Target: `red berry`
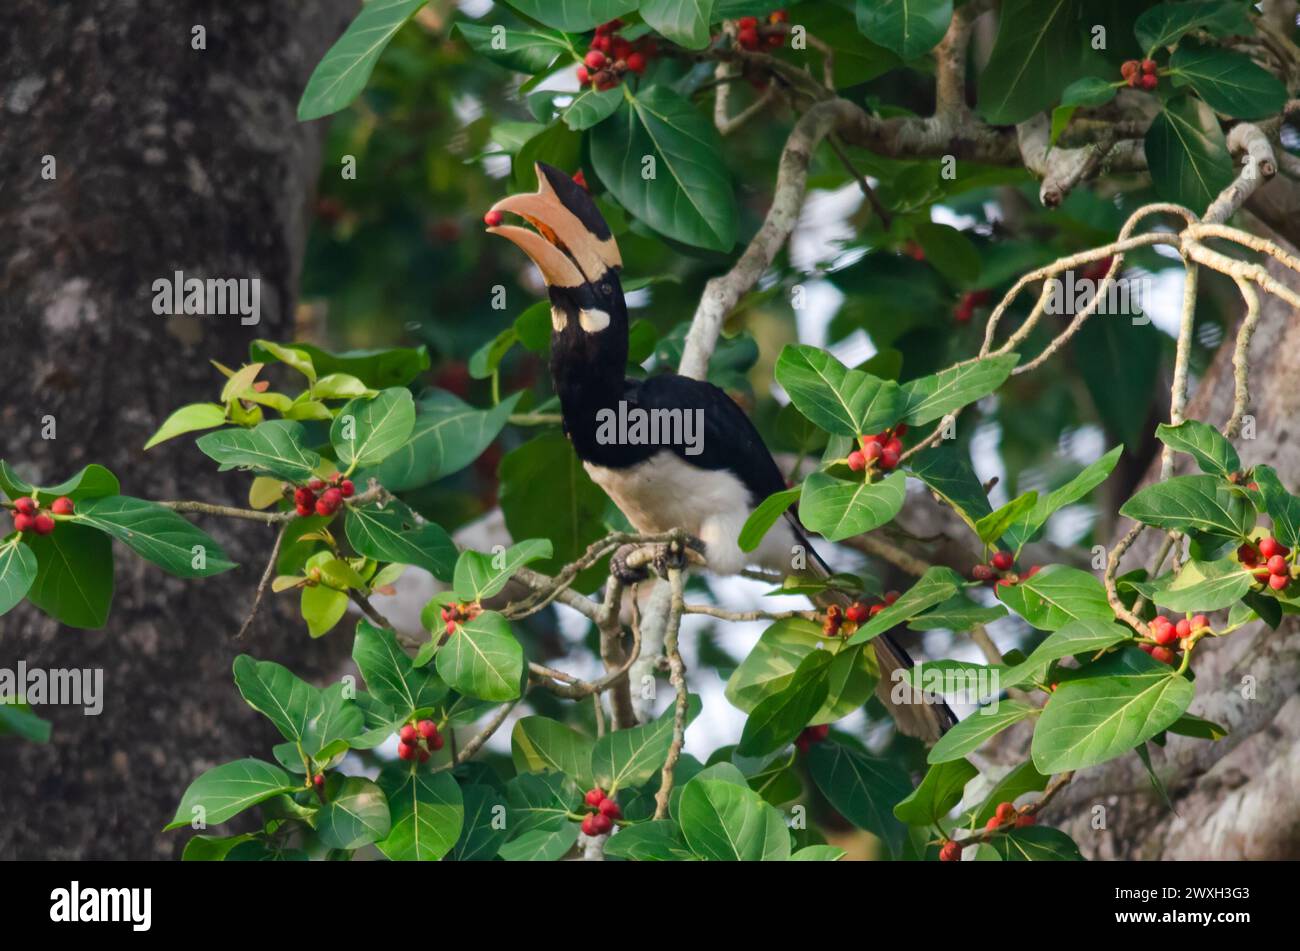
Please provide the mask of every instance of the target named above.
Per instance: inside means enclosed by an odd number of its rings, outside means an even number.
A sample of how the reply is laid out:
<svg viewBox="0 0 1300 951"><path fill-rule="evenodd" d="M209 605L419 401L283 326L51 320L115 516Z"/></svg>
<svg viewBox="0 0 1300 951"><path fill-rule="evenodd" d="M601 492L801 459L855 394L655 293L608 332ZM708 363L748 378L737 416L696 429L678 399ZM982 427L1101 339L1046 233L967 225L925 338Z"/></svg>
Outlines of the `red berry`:
<svg viewBox="0 0 1300 951"><path fill-rule="evenodd" d="M1281 574L1271 574L1268 580L1269 587L1276 591L1280 591L1287 587L1290 581L1290 576ZM48 532L42 532L39 523L41 518L48 518L48 516L37 516L37 531L41 534L48 534Z"/></svg>
<svg viewBox="0 0 1300 951"><path fill-rule="evenodd" d="M74 505L71 499L65 496L56 499L51 506L51 510L54 514L63 515L71 515L74 511Z"/></svg>
<svg viewBox="0 0 1300 951"><path fill-rule="evenodd" d="M316 514L322 516L328 516L334 513L334 508L323 498L317 500L315 507Z"/></svg>
<svg viewBox="0 0 1300 951"><path fill-rule="evenodd" d="M595 823L598 814L589 814L583 818L581 825L581 830L583 834L589 837L593 837L597 835Z"/></svg>
<svg viewBox="0 0 1300 951"><path fill-rule="evenodd" d="M303 503L296 503L296 511L299 516L309 516L314 514L314 504L310 505Z"/></svg>
<svg viewBox="0 0 1300 951"><path fill-rule="evenodd" d="M1149 91L1158 87L1158 77L1149 73L1142 76L1141 83L1142 88Z"/></svg>
<svg viewBox="0 0 1300 951"><path fill-rule="evenodd" d="M619 80L616 74L609 70L601 70L595 74L594 80L595 86L600 91L608 90L618 85Z"/></svg>
<svg viewBox="0 0 1300 951"><path fill-rule="evenodd" d="M774 24L788 21L788 12L784 10L778 10L773 12L769 16L769 22Z"/></svg>
<svg viewBox="0 0 1300 951"><path fill-rule="evenodd" d="M745 29L742 28L738 33L737 39L740 45L746 49L753 50L757 48L759 41L757 30L753 28Z"/></svg>
<svg viewBox="0 0 1300 951"><path fill-rule="evenodd" d="M1179 620L1175 627L1176 634L1180 638L1188 636L1191 633L1192 627L1190 620L1184 618Z"/></svg>
<svg viewBox="0 0 1300 951"><path fill-rule="evenodd" d="M426 763L431 757L431 753L427 750L422 748L416 747L416 755L420 763Z"/></svg>
<svg viewBox="0 0 1300 951"><path fill-rule="evenodd" d="M319 492L325 488L325 482L317 477L308 481L307 488L314 493Z"/></svg>
<svg viewBox="0 0 1300 951"><path fill-rule="evenodd" d="M1153 624L1151 628L1153 639L1162 646L1172 644L1178 637L1176 630L1173 626L1166 623L1162 625Z"/></svg>
<svg viewBox="0 0 1300 951"><path fill-rule="evenodd" d="M616 801L607 797L598 805L599 813L611 820L616 820L622 817L621 811Z"/></svg>
<svg viewBox="0 0 1300 951"><path fill-rule="evenodd" d="M604 52L609 52L611 45L611 40L609 36L605 35L598 35L591 41L590 48Z"/></svg>
<svg viewBox="0 0 1300 951"><path fill-rule="evenodd" d="M600 787L595 787L586 792L584 799L587 805L598 807L602 801L606 800L606 794Z"/></svg>
<svg viewBox="0 0 1300 951"><path fill-rule="evenodd" d="M863 442L862 454L865 459L869 461L873 461L877 459L882 455L884 447L880 442L872 439Z"/></svg>
<svg viewBox="0 0 1300 951"><path fill-rule="evenodd" d="M633 50L632 43L625 39L620 37L616 37L607 51L611 53L613 59L618 60L626 60Z"/></svg>
<svg viewBox="0 0 1300 951"><path fill-rule="evenodd" d="M940 849L939 856L940 861L949 862L960 860L962 849L958 843L949 839L943 843Z"/></svg>
<svg viewBox="0 0 1300 951"><path fill-rule="evenodd" d="M591 821L591 825L596 835L603 835L609 832L613 826L613 822L610 817L602 813L598 812L590 816Z"/></svg>
<svg viewBox="0 0 1300 951"><path fill-rule="evenodd" d="M988 581L993 577L994 573L992 567L986 564L981 563L975 565L971 571L971 575L974 580L981 581Z"/></svg>
<svg viewBox="0 0 1300 951"><path fill-rule="evenodd" d="M617 31L624 26L624 22L619 18L615 18L597 27L598 31L602 29L606 33L612 33Z"/></svg>
<svg viewBox="0 0 1300 951"><path fill-rule="evenodd" d="M1255 579L1259 582L1268 582L1271 577L1275 577L1265 568L1260 568L1252 572Z"/></svg>
<svg viewBox="0 0 1300 951"><path fill-rule="evenodd" d="M456 621L448 620L445 626L445 633L448 635L454 635L456 632Z"/></svg>
<svg viewBox="0 0 1300 951"><path fill-rule="evenodd" d="M325 777L323 773L317 773L313 778L313 784L319 789L325 785Z"/></svg>
<svg viewBox="0 0 1300 951"><path fill-rule="evenodd" d="M585 85L589 82L590 74L585 66L579 66L576 70L576 76L577 80L580 85Z"/></svg>
<svg viewBox="0 0 1300 951"><path fill-rule="evenodd" d="M819 725L805 728L796 739L796 746L801 753L806 753L811 746L825 740L829 733L829 725L824 723Z"/></svg>
<svg viewBox="0 0 1300 951"><path fill-rule="evenodd" d="M996 818L1001 822L1005 822L1011 819L1016 813L1014 805L1010 802L1002 802L997 806L995 814Z"/></svg>
<svg viewBox="0 0 1300 951"><path fill-rule="evenodd" d="M901 596L900 591L892 590L885 593L884 600L886 605L893 605Z"/></svg>
<svg viewBox="0 0 1300 951"><path fill-rule="evenodd" d="M988 820L985 827L986 829L991 831L999 828L1001 824L1001 820L995 815Z"/></svg>
<svg viewBox="0 0 1300 951"><path fill-rule="evenodd" d="M960 323L968 322L973 317L973 307L968 300L964 299L953 309L953 316L956 321Z"/></svg>
<svg viewBox="0 0 1300 951"><path fill-rule="evenodd" d="M1141 643L1137 646L1143 651L1150 654L1154 651L1154 646L1150 644L1145 643Z"/></svg>
<svg viewBox="0 0 1300 951"><path fill-rule="evenodd" d="M1023 828L1035 825L1035 817L1030 814L1022 814L1017 817L1015 821L1015 828Z"/></svg>
<svg viewBox="0 0 1300 951"><path fill-rule="evenodd" d="M1135 60L1128 60L1123 63L1121 67L1121 75L1127 80L1140 71L1140 64Z"/></svg>
<svg viewBox="0 0 1300 951"><path fill-rule="evenodd" d="M38 509L38 505L35 500L29 497L20 497L14 501L14 509L19 513L26 515L34 515Z"/></svg>
<svg viewBox="0 0 1300 951"><path fill-rule="evenodd" d="M1168 648L1163 646L1159 646L1152 649L1151 656L1156 660L1163 663L1171 664L1174 658L1174 653Z"/></svg>
<svg viewBox="0 0 1300 951"><path fill-rule="evenodd" d="M417 724L417 729L421 737L426 739L430 739L438 735L438 729L432 720L422 720Z"/></svg>
<svg viewBox="0 0 1300 951"><path fill-rule="evenodd" d="M845 618L849 621L855 623L860 623L868 617L868 609L866 605L861 602L853 602L845 611Z"/></svg>
<svg viewBox="0 0 1300 951"><path fill-rule="evenodd" d="M408 744L415 744L417 736L416 728L412 725L408 723L402 726L399 731L399 738L401 742Z"/></svg>
<svg viewBox="0 0 1300 951"><path fill-rule="evenodd" d="M35 517L24 513L19 512L14 515L14 527L17 532L22 533L26 532L32 529L35 521Z"/></svg>
<svg viewBox="0 0 1300 951"><path fill-rule="evenodd" d="M435 733L432 738L431 738L426 741L430 749L434 751L438 751L442 749L445 742L443 736L439 733Z"/></svg>
<svg viewBox="0 0 1300 951"><path fill-rule="evenodd" d="M880 613L885 609L886 605L882 604L875 604L870 607L868 616L873 617Z"/></svg>
<svg viewBox="0 0 1300 951"><path fill-rule="evenodd" d="M49 514L41 513L33 517L32 526L36 533L43 536L51 534L55 529L55 521Z"/></svg>
<svg viewBox="0 0 1300 951"><path fill-rule="evenodd" d="M1001 571L1009 570L1014 565L1014 556L1009 552L1000 550L994 553L992 557L991 562L994 568Z"/></svg>
<svg viewBox="0 0 1300 951"><path fill-rule="evenodd" d="M893 427L893 434L900 438L906 434L909 428L905 422L901 422Z"/></svg>
<svg viewBox="0 0 1300 951"><path fill-rule="evenodd" d="M900 456L898 452L890 449L885 449L882 453L880 460L881 468L885 470L892 470L898 465Z"/></svg>
<svg viewBox="0 0 1300 951"><path fill-rule="evenodd" d="M1288 551L1271 536L1261 539L1257 546L1260 554L1265 560L1280 555L1285 555Z"/></svg>
<svg viewBox="0 0 1300 951"><path fill-rule="evenodd" d="M867 464L865 458L861 452L855 451L850 453L847 459L847 463L850 469L855 472L864 470Z"/></svg>
<svg viewBox="0 0 1300 951"><path fill-rule="evenodd" d="M770 33L765 39L766 45L770 48L775 48L783 46L784 42L784 38L782 34L778 33Z"/></svg>
<svg viewBox="0 0 1300 951"><path fill-rule="evenodd" d="M896 437L891 437L884 443L883 450L884 452L888 452L892 451L896 454L901 454L902 450L902 445L900 440Z"/></svg>
<svg viewBox="0 0 1300 951"><path fill-rule="evenodd" d="M503 219L502 212L491 210L484 214L484 222L489 227L497 227L502 223Z"/></svg>
<svg viewBox="0 0 1300 951"><path fill-rule="evenodd" d="M606 55L599 50L589 50L584 58L584 62L586 66L592 69L600 69L606 65L607 59Z"/></svg>
<svg viewBox="0 0 1300 951"><path fill-rule="evenodd" d="M1032 577L1036 574L1041 570L1041 565L1034 565L1029 568L1029 570L1024 574L1024 578L1028 578Z"/></svg>
<svg viewBox="0 0 1300 951"><path fill-rule="evenodd" d="M1141 62L1141 68L1144 73L1153 74L1157 71L1158 65L1155 60L1146 59Z"/></svg>
<svg viewBox="0 0 1300 951"><path fill-rule="evenodd" d="M399 742L397 750L399 759L406 761L411 760L415 758L417 748L415 745L402 742Z"/></svg>
<svg viewBox="0 0 1300 951"><path fill-rule="evenodd" d="M343 498L348 498L353 496L355 491L355 485L350 479L345 479L340 483L339 490Z"/></svg>
<svg viewBox="0 0 1300 951"><path fill-rule="evenodd" d="M738 19L737 25L740 30L753 29L757 29L758 21L755 16L745 16Z"/></svg>
<svg viewBox="0 0 1300 951"><path fill-rule="evenodd" d="M1289 573L1289 568L1284 557L1280 555L1274 555L1268 559L1266 566L1272 575L1280 575Z"/></svg>
<svg viewBox="0 0 1300 951"><path fill-rule="evenodd" d="M1237 555L1241 564L1252 567L1257 563L1259 555L1254 547L1249 543L1244 543L1237 550ZM1264 541L1271 541L1271 539L1267 539Z"/></svg>
<svg viewBox="0 0 1300 951"><path fill-rule="evenodd" d="M336 487L331 487L322 494L321 498L327 501L332 508L336 508L342 503L343 493L341 489Z"/></svg>
<svg viewBox="0 0 1300 951"><path fill-rule="evenodd" d="M634 52L626 57L626 63L628 68L639 75L644 73L647 65L644 55L638 52Z"/></svg>
<svg viewBox="0 0 1300 951"><path fill-rule="evenodd" d="M1202 614L1198 614L1191 619L1191 627L1193 631L1204 629L1209 627L1208 618Z"/></svg>

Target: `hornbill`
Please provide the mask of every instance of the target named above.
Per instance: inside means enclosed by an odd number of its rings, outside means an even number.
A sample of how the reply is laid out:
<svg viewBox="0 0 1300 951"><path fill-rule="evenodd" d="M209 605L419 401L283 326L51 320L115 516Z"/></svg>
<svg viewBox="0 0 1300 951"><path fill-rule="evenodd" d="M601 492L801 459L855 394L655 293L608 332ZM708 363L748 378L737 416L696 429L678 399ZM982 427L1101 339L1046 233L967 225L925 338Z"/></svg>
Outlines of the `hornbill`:
<svg viewBox="0 0 1300 951"><path fill-rule="evenodd" d="M585 188L562 171L537 162L538 192L510 196L496 203L485 217L489 232L510 239L534 261L548 286L552 317L550 370L561 408L564 429L590 477L609 495L640 533L659 533L680 529L697 539L707 568L721 575L735 574L752 563L790 575L793 552L802 550L812 556L804 573L824 578L831 572L809 543L793 510L787 511L752 554L741 551L737 537L754 507L787 484L749 417L724 391L710 383L674 374L655 375L641 381L625 376L629 347L628 314L619 276L622 264L615 238ZM891 702L892 672L913 666L905 650L887 633L872 640L881 675L879 694L904 732L933 742L956 720L942 702ZM667 411L702 422L702 436L689 446L682 439L669 445L610 438L609 421L622 410L629 419L632 410ZM847 596L829 590L813 599L821 606L849 604ZM502 223L502 213L517 214L537 230ZM619 553L612 568L621 575L629 570Z"/></svg>

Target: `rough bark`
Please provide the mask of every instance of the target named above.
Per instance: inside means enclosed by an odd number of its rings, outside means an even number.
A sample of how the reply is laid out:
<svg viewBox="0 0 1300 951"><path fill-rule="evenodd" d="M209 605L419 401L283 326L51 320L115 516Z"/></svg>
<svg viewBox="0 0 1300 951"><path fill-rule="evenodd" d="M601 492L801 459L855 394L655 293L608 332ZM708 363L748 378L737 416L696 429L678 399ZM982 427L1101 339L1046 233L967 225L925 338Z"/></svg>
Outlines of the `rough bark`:
<svg viewBox="0 0 1300 951"><path fill-rule="evenodd" d="M185 437L144 454L140 447L171 410L187 402L213 399L220 382L207 360L239 365L254 337L290 337L305 228L306 200L318 168L321 127L296 122L295 106L309 72L358 7L355 0L312 0L291 4L260 0L217 5L167 0L86 0L70 4L9 0L0 12L0 340L1 456L38 484L59 481L92 460L114 469L127 495L234 502L246 491L247 477L222 474ZM41 708L54 727L48 746L0 738L0 858L154 858L177 855L185 834L159 834L187 784L205 767L254 753L268 757L274 734L242 701L231 682L230 662L242 648L289 664L309 678L336 672L343 640L309 643L288 599L268 602L246 645L233 642L274 536L265 525L209 521L205 524L241 568L205 581L180 581L118 549L116 597L108 624L102 631L69 630L24 605L0 620L0 666L103 667L106 709L95 719L67 706ZM151 312L151 283L180 269L190 276L262 279L261 325L244 327L237 317L160 317ZM48 414L57 421L57 439L41 439L41 419ZM57 160L57 179L40 177L45 154ZM206 50L191 48L196 24L206 29Z"/></svg>

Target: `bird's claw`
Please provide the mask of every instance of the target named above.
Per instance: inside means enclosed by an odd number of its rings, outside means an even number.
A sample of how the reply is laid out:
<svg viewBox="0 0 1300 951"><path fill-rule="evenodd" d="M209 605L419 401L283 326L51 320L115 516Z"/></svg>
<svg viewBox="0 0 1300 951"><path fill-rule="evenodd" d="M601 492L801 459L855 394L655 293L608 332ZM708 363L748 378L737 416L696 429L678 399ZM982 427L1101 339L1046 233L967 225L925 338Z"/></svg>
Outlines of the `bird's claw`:
<svg viewBox="0 0 1300 951"><path fill-rule="evenodd" d="M655 550L654 565L656 573L663 578L667 578L670 570L683 570L689 560L703 563L704 543L693 536L686 535L681 538L659 544Z"/></svg>
<svg viewBox="0 0 1300 951"><path fill-rule="evenodd" d="M627 586L647 580L649 576L649 569L644 565L635 566L629 563L630 556L639 551L641 546L634 544L626 544L617 549L611 559L610 569L613 576L623 585Z"/></svg>

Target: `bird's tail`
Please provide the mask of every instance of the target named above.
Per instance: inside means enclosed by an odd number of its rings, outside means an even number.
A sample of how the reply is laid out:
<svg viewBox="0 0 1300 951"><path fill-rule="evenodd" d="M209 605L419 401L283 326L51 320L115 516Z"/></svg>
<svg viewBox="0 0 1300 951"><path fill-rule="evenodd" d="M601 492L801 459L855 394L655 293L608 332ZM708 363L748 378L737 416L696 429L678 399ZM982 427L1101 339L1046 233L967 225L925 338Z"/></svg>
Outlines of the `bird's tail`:
<svg viewBox="0 0 1300 951"><path fill-rule="evenodd" d="M944 701L925 697L919 689L895 690L900 671L906 671L915 666L908 653L888 631L872 639L880 674L876 694L889 711L903 733L933 744L958 721ZM801 538L810 557L807 573L812 577L820 579L828 577L833 573L804 536L801 527L793 524L797 537ZM811 597L815 604L822 609L834 604L847 608L852 599L842 592L830 588Z"/></svg>

